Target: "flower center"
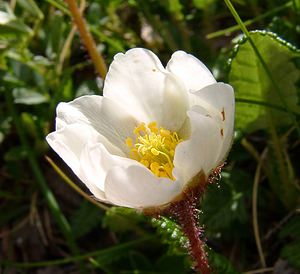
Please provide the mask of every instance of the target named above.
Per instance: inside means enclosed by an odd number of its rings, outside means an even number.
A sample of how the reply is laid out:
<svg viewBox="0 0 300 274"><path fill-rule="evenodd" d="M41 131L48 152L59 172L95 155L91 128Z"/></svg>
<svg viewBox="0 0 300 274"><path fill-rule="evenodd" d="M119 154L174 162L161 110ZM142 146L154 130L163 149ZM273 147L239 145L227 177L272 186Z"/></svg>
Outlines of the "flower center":
<svg viewBox="0 0 300 274"><path fill-rule="evenodd" d="M176 146L182 141L176 132L172 132L163 128L162 127L158 128L156 122L150 122L147 127L144 122L136 127L133 131L136 136L135 144L129 136L126 140L126 144L130 149L130 157L140 162L150 170L158 177L166 177L174 180L172 173L174 166L173 162L175 151Z"/></svg>

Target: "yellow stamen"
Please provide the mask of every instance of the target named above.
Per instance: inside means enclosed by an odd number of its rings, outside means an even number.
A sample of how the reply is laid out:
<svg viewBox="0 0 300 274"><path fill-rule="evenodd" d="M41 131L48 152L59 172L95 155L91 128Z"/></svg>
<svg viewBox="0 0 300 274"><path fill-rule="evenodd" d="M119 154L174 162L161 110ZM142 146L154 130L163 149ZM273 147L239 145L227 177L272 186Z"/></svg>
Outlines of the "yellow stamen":
<svg viewBox="0 0 300 274"><path fill-rule="evenodd" d="M141 135L140 132L146 132L146 130L145 123L142 123L134 129L134 134L137 134L135 135L140 136Z"/></svg>
<svg viewBox="0 0 300 274"><path fill-rule="evenodd" d="M164 137L170 136L170 131L168 130L166 130L162 128L160 130L160 135Z"/></svg>
<svg viewBox="0 0 300 274"><path fill-rule="evenodd" d="M152 122L148 124L148 129L149 127L150 131L156 134L157 134L158 131L157 124L156 122Z"/></svg>
<svg viewBox="0 0 300 274"><path fill-rule="evenodd" d="M179 143L183 141L176 132L172 132L161 127L159 129L156 122L151 122L146 127L145 123L142 123L135 128L133 132L136 136L135 144L132 138L128 137L125 141L126 145L130 148L130 157L140 162L150 170L158 177L165 177L174 180L172 173L174 166L173 161L176 147Z"/></svg>
<svg viewBox="0 0 300 274"><path fill-rule="evenodd" d="M148 168L149 166L149 162L147 160L143 159L139 161L141 162L141 163Z"/></svg>
<svg viewBox="0 0 300 274"><path fill-rule="evenodd" d="M125 142L126 142L126 145L131 148L132 146L133 148L133 140L129 137L128 137Z"/></svg>

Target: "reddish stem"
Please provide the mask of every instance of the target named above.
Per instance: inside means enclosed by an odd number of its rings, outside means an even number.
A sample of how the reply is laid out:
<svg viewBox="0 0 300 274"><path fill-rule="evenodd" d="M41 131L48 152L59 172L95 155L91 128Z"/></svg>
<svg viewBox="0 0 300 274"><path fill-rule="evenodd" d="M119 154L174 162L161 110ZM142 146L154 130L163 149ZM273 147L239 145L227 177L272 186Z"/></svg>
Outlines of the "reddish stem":
<svg viewBox="0 0 300 274"><path fill-rule="evenodd" d="M211 269L209 266L206 252L205 251L205 242L202 241L200 237L201 231L197 226L197 221L196 202L195 200L190 198L191 197L186 197L186 199L179 201L173 205L172 210L173 214L176 218L181 226L183 231L188 238L189 242L189 250L191 255L195 262L194 268L202 274L211 274Z"/></svg>
<svg viewBox="0 0 300 274"><path fill-rule="evenodd" d="M197 271L202 274L208 274L212 273L212 269L210 268L205 250L205 242L201 240L202 229L197 227L198 221L198 216L196 207L198 204L206 189L207 185L211 184L220 179L221 170L224 165L223 163L213 170L208 178L206 177L204 173L200 173L191 180L189 184L180 195L175 199L168 206L160 208L152 207L154 208L148 208L143 210L144 214L151 216L159 217L161 215L167 215L175 217L189 241L189 251L195 263L194 268Z"/></svg>

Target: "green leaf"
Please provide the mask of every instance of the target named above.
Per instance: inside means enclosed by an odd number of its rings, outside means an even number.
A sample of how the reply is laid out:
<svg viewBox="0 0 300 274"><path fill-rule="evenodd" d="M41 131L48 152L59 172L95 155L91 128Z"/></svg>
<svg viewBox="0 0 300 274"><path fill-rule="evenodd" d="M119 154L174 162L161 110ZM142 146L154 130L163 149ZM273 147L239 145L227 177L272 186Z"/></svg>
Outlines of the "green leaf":
<svg viewBox="0 0 300 274"><path fill-rule="evenodd" d="M117 38L108 36L104 34L100 31L98 26L92 26L91 24L90 28L91 32L96 36L99 37L100 41L107 43L108 46L107 50L108 49L111 55L114 55L118 53L118 52L122 52L126 50L122 42Z"/></svg>
<svg viewBox="0 0 300 274"><path fill-rule="evenodd" d="M178 20L182 20L184 17L182 13L182 9L183 7L179 0L170 0L166 1L168 2L168 9L171 13L175 14L174 15L177 19Z"/></svg>
<svg viewBox="0 0 300 274"><path fill-rule="evenodd" d="M34 0L18 0L18 2L23 8L24 9L30 14L34 16L40 18L38 19L43 19L44 17L43 13L42 12L39 8L37 4L36 4Z"/></svg>
<svg viewBox="0 0 300 274"><path fill-rule="evenodd" d="M279 235L281 239L285 239L285 242L289 241L282 249L280 253L281 257L285 258L290 264L300 270L300 215L299 217L298 215L293 218L286 224L283 227Z"/></svg>
<svg viewBox="0 0 300 274"><path fill-rule="evenodd" d="M0 131L0 145L2 143L5 137L4 133Z"/></svg>
<svg viewBox="0 0 300 274"><path fill-rule="evenodd" d="M46 96L31 89L25 88L16 88L13 90L14 102L18 104L34 105L43 103L48 102L49 98Z"/></svg>
<svg viewBox="0 0 300 274"><path fill-rule="evenodd" d="M281 256L287 260L290 264L299 270L300 270L300 238L292 243L285 246L281 251Z"/></svg>
<svg viewBox="0 0 300 274"><path fill-rule="evenodd" d="M65 14L69 15L70 17L70 13L66 6L66 2L65 4L63 0L46 0L46 2L47 2L54 7L55 7L59 10Z"/></svg>
<svg viewBox="0 0 300 274"><path fill-rule="evenodd" d="M5 137L9 132L11 128L11 125L12 119L9 115L8 117L6 116L0 111L0 146L3 141L4 141Z"/></svg>
<svg viewBox="0 0 300 274"><path fill-rule="evenodd" d="M177 223L166 217L161 216L160 218L153 218L152 221L153 226L156 227L158 233L161 237L162 238L162 242L168 245L169 247L169 253L173 255L182 255L186 251L182 248L188 245L188 241L186 237L183 233L181 229L177 224Z"/></svg>
<svg viewBox="0 0 300 274"><path fill-rule="evenodd" d="M220 254L219 254L211 249L210 249L208 253L209 260L211 265L213 269L213 273L218 274L216 273L229 274L237 274L241 273L236 270L228 259Z"/></svg>
<svg viewBox="0 0 300 274"><path fill-rule="evenodd" d="M212 6L214 3L215 5L216 0L193 0L193 3L196 8L205 10Z"/></svg>
<svg viewBox="0 0 300 274"><path fill-rule="evenodd" d="M293 62L295 59L300 57L300 53L289 44L278 38L275 34L268 32L257 32L250 33L251 42L247 39L242 39L239 43L231 63L231 70L229 76L230 82L235 89L237 101L236 112L236 128L242 131L250 133L258 129L267 129L271 137L271 141L268 143L269 149L267 164L267 170L268 180L274 192L282 202L286 208L290 209L294 207L297 201L298 191L294 185L295 176L289 155L286 149L284 142L277 133L279 128L286 126L297 126L293 115L300 113L298 91L296 85L300 75L299 70ZM277 107L283 107L280 111ZM250 101L259 103L250 103Z"/></svg>
<svg viewBox="0 0 300 274"><path fill-rule="evenodd" d="M102 219L101 212L98 207L94 206L94 205L87 201L84 201L72 216L71 221L71 225L73 232L74 237L77 238L81 237L85 235L95 228L101 224Z"/></svg>
<svg viewBox="0 0 300 274"><path fill-rule="evenodd" d="M49 59L54 59L58 57L60 53L64 38L66 26L63 15L61 12L55 12L51 17L48 25L46 29L45 28L46 34L45 34L47 45L46 50L46 54Z"/></svg>
<svg viewBox="0 0 300 274"><path fill-rule="evenodd" d="M295 9L295 10L299 12L300 8L300 0L293 0L293 5Z"/></svg>
<svg viewBox="0 0 300 274"><path fill-rule="evenodd" d="M143 237L137 240L125 243L121 243L115 246L105 249L96 256L94 258L101 266L109 264L121 258L121 257L125 257L128 256L129 251L133 250L138 246L142 244L145 244L145 242L150 241L154 238L152 237L146 236L148 237Z"/></svg>
<svg viewBox="0 0 300 274"><path fill-rule="evenodd" d="M137 230L140 228L136 225L138 224L145 220L145 217L134 210L133 209L118 207L111 207L110 209L106 211L106 214L103 220L103 225L107 227L111 230L115 232L124 232L135 229Z"/></svg>
<svg viewBox="0 0 300 274"><path fill-rule="evenodd" d="M4 160L7 161L14 161L19 162L19 161L24 159L28 156L26 152L22 146L14 146L14 147L8 150L4 155Z"/></svg>
<svg viewBox="0 0 300 274"><path fill-rule="evenodd" d="M286 141L282 141L276 144L276 138L273 142L273 139L269 144L269 150L268 154L266 158L266 173L268 177L268 180L273 192L278 198L282 203L286 209L291 210L297 206L299 198L299 190L296 185L297 180L296 176L295 171L291 162L290 156L287 150L288 145Z"/></svg>
<svg viewBox="0 0 300 274"><path fill-rule="evenodd" d="M281 238L288 237L296 237L300 239L300 216L296 216L291 220L284 226L280 232L280 236Z"/></svg>
<svg viewBox="0 0 300 274"><path fill-rule="evenodd" d="M18 77L10 73L7 73L3 75L2 78L3 83L7 86L7 88L19 87L23 87L25 84L25 82Z"/></svg>
<svg viewBox="0 0 300 274"><path fill-rule="evenodd" d="M22 112L20 115L20 119L25 128L28 135L29 136L35 139L38 139L38 129L36 123L36 121L39 119L35 116L31 114L33 113L26 112Z"/></svg>
<svg viewBox="0 0 300 274"><path fill-rule="evenodd" d="M156 263L155 266L156 271L153 273L166 273L179 274L190 273L191 266L191 262L189 257L185 254L179 256L177 255L164 254Z"/></svg>
<svg viewBox="0 0 300 274"><path fill-rule="evenodd" d="M232 59L231 64L231 69L229 75L229 82L235 88L236 99L245 99L254 101L271 103L272 105L282 106L282 102L273 87L273 85L262 66L248 39L242 39L236 48L235 55ZM289 110L296 113L300 113L300 109L298 105L298 99L296 83L299 79L299 71L291 60L300 56L299 52L270 32L252 32L250 35L258 50L262 56L283 94ZM267 127L266 114L266 107L258 104L244 103L238 103L236 106L236 128L245 131L251 132L255 130ZM290 118L285 112L273 110L272 114L276 122L276 126L291 124Z"/></svg>
<svg viewBox="0 0 300 274"><path fill-rule="evenodd" d="M149 259L143 254L139 252L135 251L131 251L129 254L129 259L131 264L133 268L133 269L138 270L152 270L153 268Z"/></svg>
<svg viewBox="0 0 300 274"><path fill-rule="evenodd" d="M207 234L214 234L223 232L224 229L231 230L232 234L232 224L235 223L234 228L238 224L242 224L246 222L248 218L245 206L247 198L250 198L247 192L246 186L250 184L248 175L236 169L230 173L226 173L222 172L222 179L220 184L213 184L209 186L204 197L201 207L203 211L203 215L199 216L202 218L205 225Z"/></svg>
<svg viewBox="0 0 300 274"><path fill-rule="evenodd" d="M29 27L19 20L10 12L5 12L0 10L0 57L5 51L3 50L10 48L15 47L21 43L22 43L23 39L22 38L33 34L32 30Z"/></svg>
<svg viewBox="0 0 300 274"><path fill-rule="evenodd" d="M178 225L170 219L165 217L161 217L158 219L153 218L152 223L156 228L162 239L162 242L169 245L169 250L168 255L177 255L178 259L182 256L186 255L185 259L188 259L187 252L182 248L187 246L188 242L186 237L183 233ZM236 274L238 273L234 268L228 259L210 249L209 250L209 259L210 263L217 272L214 273L231 274Z"/></svg>
<svg viewBox="0 0 300 274"><path fill-rule="evenodd" d="M99 89L95 80L89 80L82 82L78 88L77 88L76 92L75 97L77 97L85 95L93 95L99 93Z"/></svg>
<svg viewBox="0 0 300 274"><path fill-rule="evenodd" d="M296 31L295 30L295 26L292 22L292 21L285 17L277 17L277 16L272 19L272 22L268 25L268 30L277 34L280 38L293 44L296 45L298 44L299 36L298 32Z"/></svg>
<svg viewBox="0 0 300 274"><path fill-rule="evenodd" d="M0 207L1 214L0 215L0 225L1 227L6 224L13 221L17 220L23 214L27 211L29 206L27 205L22 205L22 207L12 207L8 205L4 204L4 205Z"/></svg>

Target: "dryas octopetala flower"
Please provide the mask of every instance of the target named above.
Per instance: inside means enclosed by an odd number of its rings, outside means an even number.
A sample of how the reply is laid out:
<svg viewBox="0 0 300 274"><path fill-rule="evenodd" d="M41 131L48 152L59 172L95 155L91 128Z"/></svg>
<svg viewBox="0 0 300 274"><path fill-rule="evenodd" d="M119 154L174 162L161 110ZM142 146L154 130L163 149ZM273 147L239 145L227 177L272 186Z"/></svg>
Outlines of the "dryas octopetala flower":
<svg viewBox="0 0 300 274"><path fill-rule="evenodd" d="M105 80L103 96L83 96L68 103L60 103L57 107L56 130L47 136L48 143L71 168L84 184L88 187L95 197L101 201L121 206L141 209L166 205L178 198L199 173L206 179L213 170L223 162L232 144L234 119L234 92L229 84L217 83L210 71L195 57L182 51L175 51L165 69L155 54L148 50L140 48L136 48L115 56Z"/></svg>

